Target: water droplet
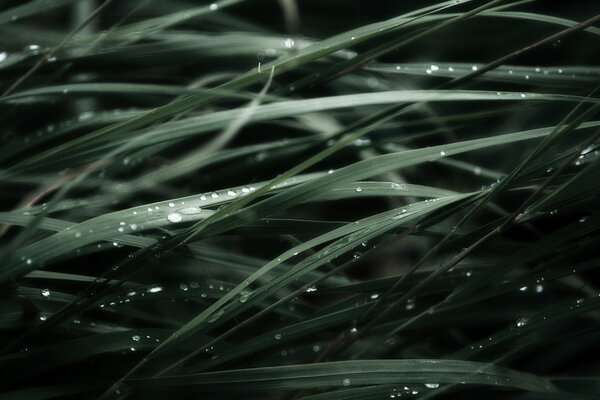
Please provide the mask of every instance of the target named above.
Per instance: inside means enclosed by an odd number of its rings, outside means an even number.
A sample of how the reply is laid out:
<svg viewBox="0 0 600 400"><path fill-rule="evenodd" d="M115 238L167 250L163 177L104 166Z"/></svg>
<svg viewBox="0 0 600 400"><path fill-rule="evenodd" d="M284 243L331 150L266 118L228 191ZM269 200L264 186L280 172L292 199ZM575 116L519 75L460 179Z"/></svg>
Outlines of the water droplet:
<svg viewBox="0 0 600 400"><path fill-rule="evenodd" d="M190 288L189 287L187 284L183 283L182 282L179 286L180 289L184 291L186 291Z"/></svg>
<svg viewBox="0 0 600 400"><path fill-rule="evenodd" d="M179 210L178 209L178 213L186 215L192 215L197 214L201 212L201 208L197 207L187 207Z"/></svg>
<svg viewBox="0 0 600 400"><path fill-rule="evenodd" d="M274 335L274 339L276 340L280 340L282 337L282 335L278 333Z"/></svg>
<svg viewBox="0 0 600 400"><path fill-rule="evenodd" d="M359 252L355 252L353 255L353 259L356 260L358 260L361 256L362 254Z"/></svg>
<svg viewBox="0 0 600 400"><path fill-rule="evenodd" d="M445 151L440 151L440 156L442 157L446 156L446 155Z"/></svg>
<svg viewBox="0 0 600 400"><path fill-rule="evenodd" d="M436 65L431 65L430 68L431 71L438 71L439 69L440 68Z"/></svg>
<svg viewBox="0 0 600 400"><path fill-rule="evenodd" d="M229 190L227 193L228 195L232 197L236 197L237 195L237 193L233 190Z"/></svg>
<svg viewBox="0 0 600 400"><path fill-rule="evenodd" d="M344 386L348 386L351 385L351 380L348 378L344 378L342 381L342 385Z"/></svg>
<svg viewBox="0 0 600 400"><path fill-rule="evenodd" d="M286 38L284 41L284 46L289 49L294 47L295 43L293 39L291 38Z"/></svg>
<svg viewBox="0 0 600 400"><path fill-rule="evenodd" d="M521 93L520 96L521 98L525 98L526 96L526 94L525 93Z"/></svg>
<svg viewBox="0 0 600 400"><path fill-rule="evenodd" d="M439 383L425 383L425 387L432 389L434 389L439 387Z"/></svg>
<svg viewBox="0 0 600 400"><path fill-rule="evenodd" d="M47 320L47 316L43 315L40 315L39 318L41 321L45 321Z"/></svg>
<svg viewBox="0 0 600 400"><path fill-rule="evenodd" d="M320 347L317 343L316 345L313 345L312 349L314 352L318 352L320 351Z"/></svg>
<svg viewBox="0 0 600 400"><path fill-rule="evenodd" d="M137 342L139 342L141 338L139 335L133 335L132 337L132 341L133 340Z"/></svg>
<svg viewBox="0 0 600 400"><path fill-rule="evenodd" d="M358 187L354 190L356 190L356 192L362 192L363 189L360 187Z"/></svg>
<svg viewBox="0 0 600 400"><path fill-rule="evenodd" d="M374 293L370 295L370 298L373 300L377 299L378 297L379 299L379 295L378 293Z"/></svg>
<svg viewBox="0 0 600 400"><path fill-rule="evenodd" d="M543 292L544 288L543 285L539 284L535 286L535 292L537 293L539 293Z"/></svg>
<svg viewBox="0 0 600 400"><path fill-rule="evenodd" d="M41 290L41 294L42 296L47 298L48 297L49 297L51 293L49 289L46 288Z"/></svg>
<svg viewBox="0 0 600 400"><path fill-rule="evenodd" d="M212 3L209 7L211 11L216 11L218 8L218 4L214 3Z"/></svg>
<svg viewBox="0 0 600 400"><path fill-rule="evenodd" d="M475 65L474 65L471 67L472 71L477 71L478 69L479 68Z"/></svg>
<svg viewBox="0 0 600 400"><path fill-rule="evenodd" d="M91 119L94 115L94 113L90 111L88 111L81 113L78 117L78 121L82 122Z"/></svg>
<svg viewBox="0 0 600 400"><path fill-rule="evenodd" d="M214 192L211 194L211 198L216 199L219 197L218 193Z"/></svg>
<svg viewBox="0 0 600 400"><path fill-rule="evenodd" d="M239 298L239 302L242 303L248 302L247 301L250 296L250 294L249 292L247 293L241 293Z"/></svg>
<svg viewBox="0 0 600 400"><path fill-rule="evenodd" d="M182 217L180 214L176 213L172 213L167 216L168 221L175 223L182 221Z"/></svg>
<svg viewBox="0 0 600 400"><path fill-rule="evenodd" d="M130 224L130 229L134 231L137 230L137 225L135 224Z"/></svg>
<svg viewBox="0 0 600 400"><path fill-rule="evenodd" d="M3 62L7 57L7 53L5 52L0 52L0 62Z"/></svg>
<svg viewBox="0 0 600 400"><path fill-rule="evenodd" d="M524 292L528 290L528 287L527 286L523 286L522 288L521 286L519 290L522 292Z"/></svg>
<svg viewBox="0 0 600 400"><path fill-rule="evenodd" d="M521 327L525 326L529 322L528 318L521 318L517 320L516 325L517 327Z"/></svg>
<svg viewBox="0 0 600 400"><path fill-rule="evenodd" d="M154 286L147 289L148 294L149 293L157 293L162 291L164 289L160 286Z"/></svg>
<svg viewBox="0 0 600 400"><path fill-rule="evenodd" d="M31 258L27 258L26 260L26 264L29 265L33 264L32 263L32 259Z"/></svg>

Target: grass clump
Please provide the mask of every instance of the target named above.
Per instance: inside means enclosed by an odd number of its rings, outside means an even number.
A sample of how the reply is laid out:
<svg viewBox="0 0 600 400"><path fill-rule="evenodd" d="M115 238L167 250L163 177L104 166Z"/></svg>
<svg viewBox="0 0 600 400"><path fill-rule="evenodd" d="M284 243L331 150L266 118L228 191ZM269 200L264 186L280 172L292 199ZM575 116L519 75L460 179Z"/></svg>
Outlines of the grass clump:
<svg viewBox="0 0 600 400"><path fill-rule="evenodd" d="M134 1L34 0L8 3L0 10L0 151L2 198L0 249L2 399L156 399L174 396L186 399L352 399L411 398L594 399L598 393L598 244L600 175L598 151L600 116L598 52L600 10L594 1L559 5L538 1L444 1L388 3L272 1L224 0L213 3L151 0Z"/></svg>

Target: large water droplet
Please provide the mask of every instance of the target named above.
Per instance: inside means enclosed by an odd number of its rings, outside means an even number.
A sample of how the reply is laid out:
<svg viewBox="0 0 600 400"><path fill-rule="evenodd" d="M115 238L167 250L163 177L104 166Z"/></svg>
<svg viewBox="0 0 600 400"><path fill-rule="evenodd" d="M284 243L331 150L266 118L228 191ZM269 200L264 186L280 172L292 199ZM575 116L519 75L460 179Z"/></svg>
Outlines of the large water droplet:
<svg viewBox="0 0 600 400"><path fill-rule="evenodd" d="M284 41L284 46L289 49L294 47L295 43L293 39L291 38L286 38Z"/></svg>
<svg viewBox="0 0 600 400"><path fill-rule="evenodd" d="M192 215L197 214L201 212L201 208L197 207L187 207L179 210L178 209L178 213L186 215Z"/></svg>
<svg viewBox="0 0 600 400"><path fill-rule="evenodd" d="M167 216L168 221L175 223L182 221L183 218L182 217L179 213L172 213Z"/></svg>

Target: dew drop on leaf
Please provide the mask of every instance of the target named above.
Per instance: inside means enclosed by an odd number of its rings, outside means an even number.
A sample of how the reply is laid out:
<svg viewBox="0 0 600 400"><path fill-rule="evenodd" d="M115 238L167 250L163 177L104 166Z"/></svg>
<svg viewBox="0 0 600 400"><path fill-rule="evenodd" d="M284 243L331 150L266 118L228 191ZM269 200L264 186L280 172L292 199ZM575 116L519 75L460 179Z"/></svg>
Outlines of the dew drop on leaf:
<svg viewBox="0 0 600 400"><path fill-rule="evenodd" d="M168 221L174 223L176 223L182 221L182 216L178 213L170 213L167 217Z"/></svg>

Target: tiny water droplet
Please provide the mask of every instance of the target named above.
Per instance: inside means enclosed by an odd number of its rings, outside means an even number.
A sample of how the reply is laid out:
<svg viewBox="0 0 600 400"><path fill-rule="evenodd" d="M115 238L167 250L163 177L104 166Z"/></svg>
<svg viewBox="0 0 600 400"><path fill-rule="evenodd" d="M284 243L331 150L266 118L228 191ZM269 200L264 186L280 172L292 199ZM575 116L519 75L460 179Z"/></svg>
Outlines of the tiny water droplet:
<svg viewBox="0 0 600 400"><path fill-rule="evenodd" d="M528 318L521 318L517 320L516 325L517 327L521 327L525 326L529 322Z"/></svg>
<svg viewBox="0 0 600 400"><path fill-rule="evenodd" d="M211 11L215 11L218 10L218 4L214 3L212 3L209 7Z"/></svg>
<svg viewBox="0 0 600 400"><path fill-rule="evenodd" d="M344 386L348 386L351 385L351 380L348 378L344 378L342 381L342 385Z"/></svg>
<svg viewBox="0 0 600 400"><path fill-rule="evenodd" d="M46 288L41 290L41 294L42 296L47 298L48 297L49 297L51 293L49 289Z"/></svg>
<svg viewBox="0 0 600 400"><path fill-rule="evenodd" d="M133 335L132 337L132 341L133 340L137 342L139 342L141 338L139 335Z"/></svg>
<svg viewBox="0 0 600 400"><path fill-rule="evenodd" d="M434 389L439 387L439 383L425 383L425 387L432 389Z"/></svg>
<svg viewBox="0 0 600 400"><path fill-rule="evenodd" d="M276 340L280 340L282 337L282 335L278 333L274 335L274 339Z"/></svg>
<svg viewBox="0 0 600 400"><path fill-rule="evenodd" d="M240 293L239 301L240 303L244 303L247 302L248 298L250 297L250 293L242 293L241 295Z"/></svg>

